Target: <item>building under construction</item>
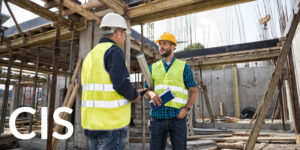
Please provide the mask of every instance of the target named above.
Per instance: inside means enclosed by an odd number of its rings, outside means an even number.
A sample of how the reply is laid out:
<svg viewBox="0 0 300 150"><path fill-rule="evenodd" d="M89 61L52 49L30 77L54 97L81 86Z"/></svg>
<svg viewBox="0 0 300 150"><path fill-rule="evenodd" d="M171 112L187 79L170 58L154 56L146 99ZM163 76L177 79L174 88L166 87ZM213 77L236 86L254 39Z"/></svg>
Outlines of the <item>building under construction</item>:
<svg viewBox="0 0 300 150"><path fill-rule="evenodd" d="M124 50L127 66L132 78L132 84L138 89L143 88L144 80L135 55L143 52L149 65L162 58L158 52L158 46L153 40L153 22L175 17L181 16L247 3L255 0L105 0L91 0L85 3L75 0L43 0L44 6L40 5L30 0L1 0L0 13L4 6L9 10L9 15L1 14L1 36L0 45L1 84L4 88L0 96L1 119L0 126L0 149L73 149L88 149L88 142L81 126L81 92L80 77L82 61L93 47L98 44L99 40L102 36L99 27L102 18L106 13L115 12L125 17L129 27L140 26L142 31L138 32L132 29L127 33ZM300 1L296 0L291 9L291 14L281 29L282 35L278 38L261 40L259 41L184 51L175 53L176 58L183 60L191 66L198 88L199 94L192 109L186 118L188 130L187 149L298 149L300 145L299 131L300 127L300 47L299 43L300 39ZM127 149L149 149L150 136L149 123L150 118L149 114L150 108L149 99L144 98L138 102L132 105L132 120L129 127L129 135ZM53 116L54 111L60 107L68 107L73 109L72 115L61 113L60 117L71 122L74 127L74 132L71 138L64 140L59 140L52 137L52 132L66 132L63 126L56 124L52 117L48 117L47 139L41 139L42 116L41 115L42 107L48 107L48 116ZM36 114L22 113L16 118L16 129L23 134L35 132L37 136L28 140L22 140L15 137L11 132L9 120L13 111L21 107L30 107L36 110ZM19 24L10 6L12 4L38 15L39 17ZM242 63L253 63L265 61L265 65L256 67L237 67ZM267 16L260 20L260 24L267 30L267 22L271 19ZM15 26L5 27L2 24L11 17ZM149 27L146 39L144 31L145 23ZM172 149L171 143L167 140L167 149ZM50 11L54 8L59 11Z"/></svg>

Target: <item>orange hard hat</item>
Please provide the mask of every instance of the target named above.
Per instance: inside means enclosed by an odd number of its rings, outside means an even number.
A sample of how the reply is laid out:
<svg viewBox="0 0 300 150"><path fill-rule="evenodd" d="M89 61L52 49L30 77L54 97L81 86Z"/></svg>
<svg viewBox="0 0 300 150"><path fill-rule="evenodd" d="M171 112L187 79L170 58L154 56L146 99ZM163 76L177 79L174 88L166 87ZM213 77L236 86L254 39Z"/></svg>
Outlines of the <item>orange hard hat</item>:
<svg viewBox="0 0 300 150"><path fill-rule="evenodd" d="M165 41L169 41L175 44L176 47L177 45L176 39L174 35L168 32L164 32L160 37L157 41L156 39L156 43L160 43L158 42L164 40Z"/></svg>

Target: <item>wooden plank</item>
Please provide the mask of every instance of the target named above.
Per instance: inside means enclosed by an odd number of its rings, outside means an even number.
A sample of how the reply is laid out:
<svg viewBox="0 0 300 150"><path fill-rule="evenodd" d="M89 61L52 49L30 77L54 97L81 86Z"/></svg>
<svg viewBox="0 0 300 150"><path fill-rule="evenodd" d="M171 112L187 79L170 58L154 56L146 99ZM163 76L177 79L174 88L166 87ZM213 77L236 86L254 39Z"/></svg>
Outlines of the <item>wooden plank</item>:
<svg viewBox="0 0 300 150"><path fill-rule="evenodd" d="M277 61L276 66L269 84L268 88L265 93L263 101L264 101L264 103L260 112L258 116L250 136L247 142L246 146L246 150L252 150L254 147L259 133L270 106L272 102L273 94L274 96L275 89L277 86L280 78L283 72L285 62L286 62L288 54L291 48L292 41L294 37L295 33L296 30L300 20L300 14L298 11L298 13L294 15L291 19L293 20L289 29L288 33L286 37L286 41L283 46L280 56Z"/></svg>
<svg viewBox="0 0 300 150"><path fill-rule="evenodd" d="M296 142L297 146L300 146L300 135L296 135Z"/></svg>
<svg viewBox="0 0 300 150"><path fill-rule="evenodd" d="M187 146L197 146L210 145L214 145L217 143L215 141L211 140L197 140L195 141L187 141Z"/></svg>
<svg viewBox="0 0 300 150"><path fill-rule="evenodd" d="M234 102L235 108L234 106L235 110L235 116L236 118L240 118L240 110L239 97L239 93L238 80L237 71L236 67L233 67L233 78L234 94Z"/></svg>
<svg viewBox="0 0 300 150"><path fill-rule="evenodd" d="M256 142L267 142L272 143L281 142L296 143L296 138L295 136L293 137L258 137ZM206 138L208 139L215 140L213 141L220 142L230 142L247 141L248 139L248 137L231 137L227 138Z"/></svg>
<svg viewBox="0 0 300 150"><path fill-rule="evenodd" d="M89 20L94 20L98 23L100 23L100 19L93 13L91 11L87 10L80 5L74 2L75 1L68 0L64 0L63 3L63 5L79 14L83 16ZM61 1L59 0L54 0L58 3Z"/></svg>
<svg viewBox="0 0 300 150"><path fill-rule="evenodd" d="M99 0L100 2L107 6L115 12L121 15L125 15L124 14L127 9L127 5L117 0Z"/></svg>
<svg viewBox="0 0 300 150"><path fill-rule="evenodd" d="M38 15L48 20L55 22L57 22L58 15L55 13L35 3L30 1L31 0L9 0L9 2L14 4L20 7ZM71 27L71 22L68 20L64 18L62 20L64 26Z"/></svg>
<svg viewBox="0 0 300 150"><path fill-rule="evenodd" d="M144 4L128 9L128 13L127 11L128 16L132 19L132 25L136 25L138 24L152 22L164 19L180 16L194 13L213 9L229 6L246 2L249 2L253 0L234 0L230 1L226 0L208 0L204 1L196 0L198 1L192 0L165 0L163 1L158 1L150 2L146 4Z"/></svg>
<svg viewBox="0 0 300 150"><path fill-rule="evenodd" d="M237 142L233 143L218 143L216 144L219 150L220 149L244 149L245 143L246 142Z"/></svg>

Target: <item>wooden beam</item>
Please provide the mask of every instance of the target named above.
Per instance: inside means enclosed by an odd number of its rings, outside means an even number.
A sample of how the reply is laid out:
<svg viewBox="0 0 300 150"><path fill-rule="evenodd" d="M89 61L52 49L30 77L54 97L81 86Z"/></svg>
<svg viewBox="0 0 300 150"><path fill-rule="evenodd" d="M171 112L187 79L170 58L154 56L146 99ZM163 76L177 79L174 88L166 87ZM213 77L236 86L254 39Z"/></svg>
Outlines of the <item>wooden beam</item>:
<svg viewBox="0 0 300 150"><path fill-rule="evenodd" d="M9 2L14 4L20 7L38 15L48 20L55 22L57 22L58 15L56 13L52 12L49 10L35 3L30 1L31 0L9 0ZM64 18L63 17L62 23L63 21L64 26L69 27L71 27L71 22L68 20Z"/></svg>
<svg viewBox="0 0 300 150"><path fill-rule="evenodd" d="M52 30L50 30L50 31L38 34L31 37L27 37L25 40L26 42L24 45L24 38L19 38L10 41L10 46L13 47L19 47L23 46L28 45L28 46L33 45L37 43L41 43L46 42L44 43L50 44L49 41L53 41L54 43L56 34L56 29ZM70 36L71 32L67 28L63 28L62 30L61 28L61 35L62 37L68 35ZM8 49L8 47L4 45L3 45L1 46L0 47L0 51L7 51Z"/></svg>
<svg viewBox="0 0 300 150"><path fill-rule="evenodd" d="M23 75L22 78L23 81L33 81L34 79L35 78L28 76L30 75ZM11 79L19 80L18 79L19 75L17 74L11 74ZM40 78L37 80L40 82L46 82L46 79ZM4 73L0 73L0 76L4 77L6 74Z"/></svg>
<svg viewBox="0 0 300 150"><path fill-rule="evenodd" d="M99 17L98 17L93 13L91 11L87 10L80 5L74 2L75 1L68 0L64 0L63 3L63 5L67 7L72 10L73 10L77 13L83 16L89 20L94 20L98 23L100 23L100 21ZM54 0L59 3L60 0Z"/></svg>
<svg viewBox="0 0 300 150"><path fill-rule="evenodd" d="M100 7L104 6L103 3L102 3L97 0L93 0L93 1L88 2L81 5L81 7L85 8L87 10L91 10L91 9ZM64 17L66 15L70 15L76 13L74 10L70 9L66 10L63 12Z"/></svg>
<svg viewBox="0 0 300 150"><path fill-rule="evenodd" d="M136 25L138 24L151 22L179 16L195 13L223 7L239 4L241 3L253 1L254 0L230 0L232 1L224 0L195 0L166 0L162 1L156 1L141 5L128 9L127 15L130 17L132 21L132 25Z"/></svg>
<svg viewBox="0 0 300 150"><path fill-rule="evenodd" d="M132 38L131 41L131 46L130 44L131 49L137 51L139 53L143 52L141 50L141 43ZM154 56L153 53L155 50L156 49L149 47L145 47L144 45L144 54L147 56L152 57Z"/></svg>
<svg viewBox="0 0 300 150"><path fill-rule="evenodd" d="M114 12L114 11L110 9L105 9L107 10L100 11L94 14L98 17L101 18L108 13L110 13Z"/></svg>
<svg viewBox="0 0 300 150"><path fill-rule="evenodd" d="M107 6L111 9L116 13L121 14L119 15L124 15L127 9L127 5L117 0L99 0L100 2Z"/></svg>
<svg viewBox="0 0 300 150"><path fill-rule="evenodd" d="M266 91L263 100L264 104L263 102L262 108L258 116L249 138L246 145L246 150L251 150L254 148L257 138L257 137L264 122L264 120L268 112L270 106L272 102L272 100L274 93L284 69L284 65L287 59L288 54L290 51L292 42L297 28L300 20L300 14L299 12L296 14L291 18L292 20L291 27L290 25L289 31L286 37L286 40L284 44L280 55L278 59L267 90Z"/></svg>
<svg viewBox="0 0 300 150"><path fill-rule="evenodd" d="M204 66L220 65L237 63L246 62L256 61L269 60L273 59L278 57L280 53L280 48L276 48L276 49L271 50L268 52L264 50L260 51L259 50L255 50L243 51L244 53L238 52L240 53L234 53L236 52L230 53L226 53L226 57L224 54L223 56L219 55L211 55L196 57L193 60L189 59L186 60L187 63L192 66L196 66L199 65L200 60Z"/></svg>
<svg viewBox="0 0 300 150"><path fill-rule="evenodd" d="M35 66L30 65L26 64L24 64L23 67L24 71L25 70L35 71ZM41 67L39 70L39 72L48 74L52 72L52 69L48 68ZM7 66L8 61L7 61L0 59L0 66ZM20 69L20 67L19 63L13 62L12 63L12 68L16 68ZM62 76L65 76L65 72L59 71L58 74Z"/></svg>

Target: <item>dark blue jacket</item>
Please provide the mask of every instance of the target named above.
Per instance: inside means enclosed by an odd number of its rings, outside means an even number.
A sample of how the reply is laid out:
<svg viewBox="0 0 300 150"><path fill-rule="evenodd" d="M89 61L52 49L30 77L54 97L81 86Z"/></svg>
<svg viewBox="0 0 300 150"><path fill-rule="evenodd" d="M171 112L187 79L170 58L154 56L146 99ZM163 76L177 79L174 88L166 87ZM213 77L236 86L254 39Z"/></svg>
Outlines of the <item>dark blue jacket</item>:
<svg viewBox="0 0 300 150"><path fill-rule="evenodd" d="M129 79L130 75L125 64L125 58L124 54L122 50L119 46L115 45L111 46L106 52L104 56L104 63L106 71L109 73L113 86L114 90L116 90L119 94L123 96L127 99L130 100L134 100L138 97L138 93L136 89L137 88L134 88ZM85 135L89 137L94 137L99 135L100 131L96 131L84 130ZM116 44L114 41L107 38L101 38L99 43L108 42L110 42Z"/></svg>

